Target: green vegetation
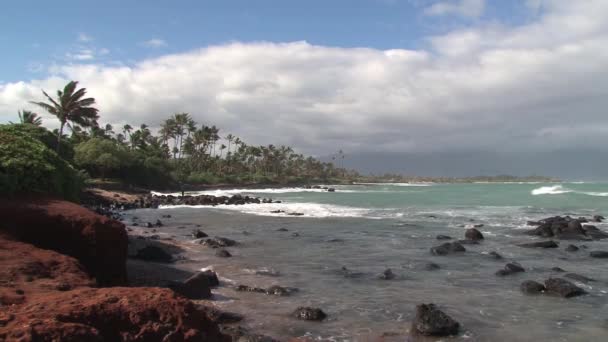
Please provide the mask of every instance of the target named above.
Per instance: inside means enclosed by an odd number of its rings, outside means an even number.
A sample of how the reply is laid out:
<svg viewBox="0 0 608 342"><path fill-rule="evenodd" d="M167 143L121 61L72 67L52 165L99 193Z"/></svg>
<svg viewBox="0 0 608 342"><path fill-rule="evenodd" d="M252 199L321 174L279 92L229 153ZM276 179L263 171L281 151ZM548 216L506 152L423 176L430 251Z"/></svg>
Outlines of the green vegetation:
<svg viewBox="0 0 608 342"><path fill-rule="evenodd" d="M40 141L28 134L26 130L16 129L14 125L0 125L0 194L11 195L26 193L46 194L74 200L78 198L82 184L83 177L71 165Z"/></svg>
<svg viewBox="0 0 608 342"><path fill-rule="evenodd" d="M151 187L181 187L185 185L229 183L234 184L278 184L334 181L357 174L294 152L291 147L270 145L264 146L249 145L231 133L222 138L219 128L213 125L198 124L189 113L177 113L163 121L156 134L146 123L136 127L126 124L117 132L111 124L99 125L95 98L85 98L86 88L77 88L79 82L71 81L53 98L43 91L46 102L31 102L57 117L59 121L59 129L52 132L41 126L41 119L37 114L25 110L18 113L21 123L2 126L7 144L2 151L3 162L12 167L2 170L2 193L12 193L30 190L36 192L54 194L72 198L71 185L66 183L66 179L74 179L74 187L81 180L74 169L85 171L94 178L109 179L127 184ZM20 148L36 154L36 157L25 153L20 157L15 154ZM40 181L44 174L48 178L48 184ZM67 136L64 131L66 126L69 131ZM65 176L59 178L56 172Z"/></svg>
<svg viewBox="0 0 608 342"><path fill-rule="evenodd" d="M284 184L374 182L457 182L552 181L545 177L520 178L508 176L465 178L443 178L411 177L399 175L365 176L295 152L291 147L270 145L264 146L251 145L232 134L222 135L216 126L197 123L189 113L176 113L164 120L155 134L145 123L136 128L128 124L123 125L118 133L111 124L100 126L98 122L98 109L91 107L96 103L94 98L85 98L86 88L77 89L78 82L71 81L53 98L43 91L48 102L31 102L56 116L59 121L59 129L52 132L41 126L41 118L35 113L24 111L19 112L20 123L0 126L0 193L9 194L28 192L50 194L72 199L76 198L85 173L102 181L158 188L178 188L186 185L209 184ZM342 166L345 156L341 149L332 159ZM70 130L70 135L64 135L65 126Z"/></svg>

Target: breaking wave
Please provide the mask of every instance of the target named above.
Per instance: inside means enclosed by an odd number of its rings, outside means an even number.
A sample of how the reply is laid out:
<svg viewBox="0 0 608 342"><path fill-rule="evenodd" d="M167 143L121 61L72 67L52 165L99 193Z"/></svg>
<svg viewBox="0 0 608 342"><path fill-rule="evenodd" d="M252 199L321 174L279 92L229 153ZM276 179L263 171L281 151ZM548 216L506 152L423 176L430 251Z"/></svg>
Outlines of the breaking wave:
<svg viewBox="0 0 608 342"><path fill-rule="evenodd" d="M608 197L608 192L593 192L577 191L563 187L562 185L557 185L553 186L546 186L542 187L532 190L531 195L552 195L559 194L572 193L582 195L594 196L599 197Z"/></svg>

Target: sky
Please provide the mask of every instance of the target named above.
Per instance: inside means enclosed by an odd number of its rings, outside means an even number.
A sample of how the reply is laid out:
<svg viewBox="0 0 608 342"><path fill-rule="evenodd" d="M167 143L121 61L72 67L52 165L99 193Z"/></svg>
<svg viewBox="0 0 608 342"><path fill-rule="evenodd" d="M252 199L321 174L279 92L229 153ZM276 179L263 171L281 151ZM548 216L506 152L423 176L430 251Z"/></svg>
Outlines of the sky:
<svg viewBox="0 0 608 342"><path fill-rule="evenodd" d="M558 177L608 179L608 111L608 0L333 0L281 1L277 0L169 1L6 1L0 14L0 45L4 47L0 64L0 123L17 120L18 109L36 109L50 128L57 127L56 121L27 102L42 99L42 89L52 92L75 79L97 100L102 123L159 126L162 120L175 112L189 112L199 123L214 124L252 144L290 145L302 153L325 157L341 149L347 154L345 165L367 172L396 172L421 175L544 174Z"/></svg>

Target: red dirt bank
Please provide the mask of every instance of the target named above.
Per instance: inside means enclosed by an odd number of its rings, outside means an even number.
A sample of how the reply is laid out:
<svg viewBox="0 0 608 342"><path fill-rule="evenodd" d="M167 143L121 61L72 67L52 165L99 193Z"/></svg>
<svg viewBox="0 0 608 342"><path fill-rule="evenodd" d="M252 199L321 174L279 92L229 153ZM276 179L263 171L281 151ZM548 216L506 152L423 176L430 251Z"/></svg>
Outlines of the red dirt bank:
<svg viewBox="0 0 608 342"><path fill-rule="evenodd" d="M72 203L54 200L12 201L0 199L0 340L15 341L223 341L230 340L220 333L217 324L191 302L168 289L131 287L94 288L93 285L126 285L127 277L125 267L127 247L127 238L124 226L120 223L103 217Z"/></svg>

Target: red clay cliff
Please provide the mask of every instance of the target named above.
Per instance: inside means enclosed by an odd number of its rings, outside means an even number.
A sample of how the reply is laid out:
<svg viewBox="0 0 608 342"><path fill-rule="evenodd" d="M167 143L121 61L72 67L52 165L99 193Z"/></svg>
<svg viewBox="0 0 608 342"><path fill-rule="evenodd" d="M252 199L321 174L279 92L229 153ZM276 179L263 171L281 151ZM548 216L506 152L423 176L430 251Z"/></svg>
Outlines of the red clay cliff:
<svg viewBox="0 0 608 342"><path fill-rule="evenodd" d="M221 334L216 323L190 301L169 289L144 287L123 287L97 288L94 286L121 285L126 284L126 258L127 238L124 226L120 223L98 215L73 203L54 200L12 201L0 199L0 341L229 341L228 337Z"/></svg>

